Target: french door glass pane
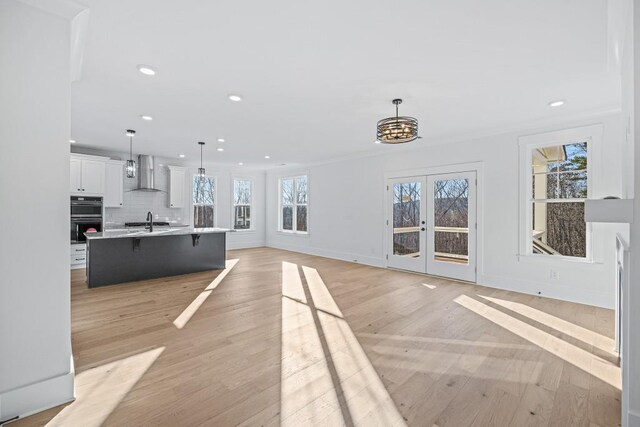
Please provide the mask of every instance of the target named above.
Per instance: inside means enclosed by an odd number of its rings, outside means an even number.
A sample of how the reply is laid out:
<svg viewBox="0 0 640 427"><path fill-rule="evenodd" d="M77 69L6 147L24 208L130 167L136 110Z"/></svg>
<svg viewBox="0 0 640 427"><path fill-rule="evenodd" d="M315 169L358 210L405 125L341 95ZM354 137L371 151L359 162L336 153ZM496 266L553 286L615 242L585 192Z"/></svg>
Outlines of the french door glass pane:
<svg viewBox="0 0 640 427"><path fill-rule="evenodd" d="M393 190L393 254L396 255L416 257L420 256L420 221L421 215L420 208L421 186L421 182L394 183Z"/></svg>
<svg viewBox="0 0 640 427"><path fill-rule="evenodd" d="M434 180L434 240L435 247L434 256L435 260L439 261L465 264L469 263L468 254L469 217L468 208L469 183L467 179Z"/></svg>

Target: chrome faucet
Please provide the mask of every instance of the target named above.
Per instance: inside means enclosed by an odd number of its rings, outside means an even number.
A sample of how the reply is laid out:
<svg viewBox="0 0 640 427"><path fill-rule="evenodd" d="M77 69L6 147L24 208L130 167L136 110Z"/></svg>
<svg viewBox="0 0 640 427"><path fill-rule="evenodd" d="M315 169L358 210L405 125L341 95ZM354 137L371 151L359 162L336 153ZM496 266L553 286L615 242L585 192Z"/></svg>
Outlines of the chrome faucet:
<svg viewBox="0 0 640 427"><path fill-rule="evenodd" d="M144 228L148 228L150 232L153 232L153 215L151 211L150 210L147 214L147 216L146 220L148 223L148 225Z"/></svg>

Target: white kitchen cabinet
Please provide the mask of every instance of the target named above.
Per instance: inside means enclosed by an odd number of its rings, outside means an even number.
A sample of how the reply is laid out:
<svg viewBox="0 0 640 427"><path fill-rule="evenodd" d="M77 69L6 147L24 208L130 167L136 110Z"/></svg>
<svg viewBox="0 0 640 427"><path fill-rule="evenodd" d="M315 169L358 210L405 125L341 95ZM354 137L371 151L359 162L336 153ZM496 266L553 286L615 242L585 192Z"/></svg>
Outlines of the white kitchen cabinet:
<svg viewBox="0 0 640 427"><path fill-rule="evenodd" d="M104 193L105 171L105 161L82 160L82 193L100 195Z"/></svg>
<svg viewBox="0 0 640 427"><path fill-rule="evenodd" d="M124 162L122 161L111 160L106 162L105 171L105 182L103 203L104 207L111 208L119 208L123 206L124 180Z"/></svg>
<svg viewBox="0 0 640 427"><path fill-rule="evenodd" d="M70 185L71 195L103 196L105 189L105 178L106 162L109 158L95 156L81 155L76 154L71 156L70 163Z"/></svg>
<svg viewBox="0 0 640 427"><path fill-rule="evenodd" d="M86 246L83 242L83 244L71 244L70 265L71 269L86 268Z"/></svg>
<svg viewBox="0 0 640 427"><path fill-rule="evenodd" d="M70 163L70 193L81 193L82 189L81 174L81 168L82 160L75 158L71 158Z"/></svg>
<svg viewBox="0 0 640 427"><path fill-rule="evenodd" d="M186 169L182 167L169 166L169 177L170 181L169 190L169 208L183 208L186 202L185 187Z"/></svg>

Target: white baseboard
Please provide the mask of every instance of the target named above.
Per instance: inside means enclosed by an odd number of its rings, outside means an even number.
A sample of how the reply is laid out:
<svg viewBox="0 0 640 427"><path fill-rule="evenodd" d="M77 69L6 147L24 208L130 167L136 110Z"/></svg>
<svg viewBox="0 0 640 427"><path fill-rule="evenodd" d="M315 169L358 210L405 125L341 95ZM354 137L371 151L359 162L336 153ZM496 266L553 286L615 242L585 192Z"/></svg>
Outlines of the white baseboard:
<svg viewBox="0 0 640 427"><path fill-rule="evenodd" d="M307 247L286 244L268 243L265 245L268 247L285 250L329 258L345 261L363 264L376 267L386 267L383 259L344 252L343 252Z"/></svg>
<svg viewBox="0 0 640 427"><path fill-rule="evenodd" d="M635 413L629 410L628 415L628 422L627 426L630 427L640 427L640 414Z"/></svg>
<svg viewBox="0 0 640 427"><path fill-rule="evenodd" d="M0 394L0 420L7 420L16 417L22 418L71 401L75 400L74 377L73 369L68 373L12 390Z"/></svg>
<svg viewBox="0 0 640 427"><path fill-rule="evenodd" d="M490 275L480 274L477 280L477 284L483 286L545 297L566 301L611 309L615 308L602 303L611 299L606 295L599 293L581 291L572 291L567 287L558 287L553 283L542 282Z"/></svg>
<svg viewBox="0 0 640 427"><path fill-rule="evenodd" d="M477 280L477 284L488 287L535 295L572 302L613 309L613 308L602 303L609 300L608 295L598 293L579 291L581 292L573 292L567 287L559 288L552 283L539 282L514 278L479 274ZM271 242L267 242L265 246L274 248L346 261L359 263L376 267L387 267L384 259L343 252L296 245Z"/></svg>
<svg viewBox="0 0 640 427"><path fill-rule="evenodd" d="M244 241L236 242L231 242L227 240L227 250L243 249L260 247L264 247L267 245L266 244L264 240L254 240L243 242Z"/></svg>

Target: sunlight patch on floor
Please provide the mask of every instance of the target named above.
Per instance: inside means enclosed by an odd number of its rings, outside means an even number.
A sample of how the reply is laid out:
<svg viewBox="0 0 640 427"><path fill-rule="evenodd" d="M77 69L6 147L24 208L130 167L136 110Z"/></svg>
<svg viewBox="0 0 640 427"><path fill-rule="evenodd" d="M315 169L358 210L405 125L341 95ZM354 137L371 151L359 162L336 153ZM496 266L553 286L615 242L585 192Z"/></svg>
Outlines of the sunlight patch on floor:
<svg viewBox="0 0 640 427"><path fill-rule="evenodd" d="M210 295L219 285L226 276L235 266L238 263L239 259L234 259L230 260L226 260L225 268L189 305L173 322L174 326L179 329L182 329L186 324L202 305Z"/></svg>
<svg viewBox="0 0 640 427"><path fill-rule="evenodd" d="M86 427L101 426L126 395L135 385L161 354L166 347L160 347L87 370L75 376L76 400L67 406L45 425L48 427L65 426L81 426Z"/></svg>
<svg viewBox="0 0 640 427"><path fill-rule="evenodd" d="M493 297L478 295L485 299L554 329L558 331L592 345L611 354L615 353L615 341L612 339L580 326L564 320L524 304L516 302Z"/></svg>
<svg viewBox="0 0 640 427"><path fill-rule="evenodd" d="M337 395L333 392L333 385L318 333L315 327L313 316L305 295L297 264L282 262L282 324L281 377L281 425L295 425L294 419L310 423L319 422L326 417L328 408L339 407Z"/></svg>
<svg viewBox="0 0 640 427"><path fill-rule="evenodd" d="M438 288L434 285L429 284L425 283L422 284L422 285L427 288L431 290Z"/></svg>
<svg viewBox="0 0 640 427"><path fill-rule="evenodd" d="M281 377L281 425L349 425L406 425L389 394L346 321L342 317L342 313L316 269L302 266L304 278L303 282L296 264L282 262L282 354Z"/></svg>
<svg viewBox="0 0 640 427"><path fill-rule="evenodd" d="M616 388L621 389L620 368L603 359L535 327L465 295L459 295L454 301L464 307L489 320L511 332L536 345Z"/></svg>
<svg viewBox="0 0 640 427"><path fill-rule="evenodd" d="M482 347L493 348L516 349L530 349L534 348L533 346L524 344L515 344L490 341L473 340L475 341L448 338L400 335L393 335L387 334L362 332L357 334L358 337L366 338L370 338L378 340L386 340L406 342L415 342L437 344L447 344L458 345L466 347Z"/></svg>

